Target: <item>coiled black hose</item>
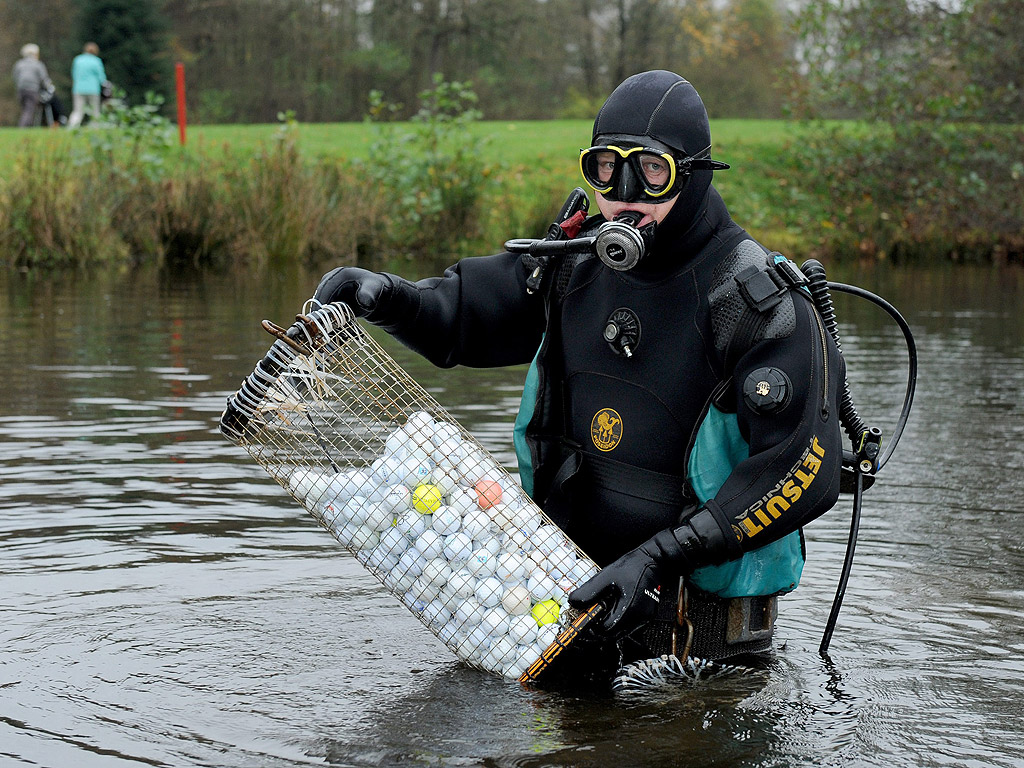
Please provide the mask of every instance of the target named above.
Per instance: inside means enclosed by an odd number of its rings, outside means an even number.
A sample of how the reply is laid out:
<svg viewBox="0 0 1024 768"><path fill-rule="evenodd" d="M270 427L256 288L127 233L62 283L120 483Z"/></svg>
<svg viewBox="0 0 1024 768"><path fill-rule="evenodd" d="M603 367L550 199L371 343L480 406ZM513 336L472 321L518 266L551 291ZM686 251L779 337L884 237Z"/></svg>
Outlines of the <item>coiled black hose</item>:
<svg viewBox="0 0 1024 768"><path fill-rule="evenodd" d="M808 287L825 327L833 339L838 351L842 355L842 346L835 312L824 267L819 261L811 259L804 262L800 269L809 280ZM859 415L854 404L848 380L844 377L841 388L839 410L841 422L855 450L868 428Z"/></svg>

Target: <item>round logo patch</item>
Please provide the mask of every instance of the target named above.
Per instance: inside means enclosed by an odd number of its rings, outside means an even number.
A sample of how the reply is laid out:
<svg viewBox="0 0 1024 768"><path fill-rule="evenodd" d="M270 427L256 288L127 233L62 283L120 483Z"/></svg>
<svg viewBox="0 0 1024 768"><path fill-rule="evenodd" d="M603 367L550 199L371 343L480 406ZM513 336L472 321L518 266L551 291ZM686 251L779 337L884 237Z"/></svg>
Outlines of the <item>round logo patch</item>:
<svg viewBox="0 0 1024 768"><path fill-rule="evenodd" d="M591 424L591 434L594 445L601 451L605 452L610 451L618 445L622 436L622 421L619 415L615 410L608 408L603 408L596 413Z"/></svg>
<svg viewBox="0 0 1024 768"><path fill-rule="evenodd" d="M745 400L749 408L759 413L770 414L783 410L788 404L790 399L792 386L788 376L780 369L769 367L761 367L749 374L744 383L743 390Z"/></svg>

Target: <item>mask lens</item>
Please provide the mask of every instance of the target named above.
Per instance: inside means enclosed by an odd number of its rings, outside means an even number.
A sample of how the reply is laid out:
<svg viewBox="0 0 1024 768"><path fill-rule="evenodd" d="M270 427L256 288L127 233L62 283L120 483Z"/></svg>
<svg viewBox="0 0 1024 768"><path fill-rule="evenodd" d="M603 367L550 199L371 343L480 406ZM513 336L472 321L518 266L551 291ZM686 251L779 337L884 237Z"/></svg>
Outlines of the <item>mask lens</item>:
<svg viewBox="0 0 1024 768"><path fill-rule="evenodd" d="M612 186L617 164L622 161L621 156L613 150L600 148L585 150L581 157L581 170L586 181L597 190L605 190Z"/></svg>
<svg viewBox="0 0 1024 768"><path fill-rule="evenodd" d="M664 191L671 185L674 175L673 165L664 156L648 152L643 152L635 155L635 165L639 171L639 175L644 181L645 190L651 193L656 193Z"/></svg>

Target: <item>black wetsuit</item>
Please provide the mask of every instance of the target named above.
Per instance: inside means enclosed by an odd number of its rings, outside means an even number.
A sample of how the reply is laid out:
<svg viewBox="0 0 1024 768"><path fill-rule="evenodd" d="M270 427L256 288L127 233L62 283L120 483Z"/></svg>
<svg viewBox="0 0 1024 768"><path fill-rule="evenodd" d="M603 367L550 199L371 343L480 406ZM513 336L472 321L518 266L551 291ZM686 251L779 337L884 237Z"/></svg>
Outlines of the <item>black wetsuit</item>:
<svg viewBox="0 0 1024 768"><path fill-rule="evenodd" d="M802 290L788 290L784 306L774 309L740 351L725 349L732 338L730 296L718 302L714 317L708 296L734 293L733 274L754 256L764 265L768 253L733 222L716 191L710 187L691 226L670 240L661 237L656 253L631 272L615 272L592 257L547 277L563 284L530 294L526 289L528 270L520 256L508 253L463 260L438 277L417 282L412 311L385 329L438 366L490 367L531 362L536 354L540 384L527 436L531 454L533 497L598 564L606 565L661 530L675 524L692 496L683 488L688 446L717 386L726 388L716 402L733 411L750 454L730 475L714 498L743 553L781 538L830 508L838 495L841 448L837 391L844 374L840 357ZM742 391L751 373L766 368L784 371L790 382L785 405L771 413L752 408ZM611 312L626 307L640 320L641 336L631 358L615 352L602 335ZM593 435L602 408L617 414L619 437L612 448Z"/></svg>

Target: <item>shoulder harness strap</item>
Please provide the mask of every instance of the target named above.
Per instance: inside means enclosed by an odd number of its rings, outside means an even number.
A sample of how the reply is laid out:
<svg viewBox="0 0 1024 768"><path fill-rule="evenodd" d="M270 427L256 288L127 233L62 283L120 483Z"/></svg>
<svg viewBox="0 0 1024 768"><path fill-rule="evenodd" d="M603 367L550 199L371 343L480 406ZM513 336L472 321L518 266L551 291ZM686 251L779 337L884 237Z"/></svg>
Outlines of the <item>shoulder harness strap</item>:
<svg viewBox="0 0 1024 768"><path fill-rule="evenodd" d="M790 291L807 285L808 281L797 265L777 252L768 252L753 240L743 240L718 268L709 298L715 345L722 357L725 380L715 393L714 402L722 411L734 411L734 406L729 401L732 388L726 385L739 359L755 344L762 340L785 337L795 329L796 318Z"/></svg>

